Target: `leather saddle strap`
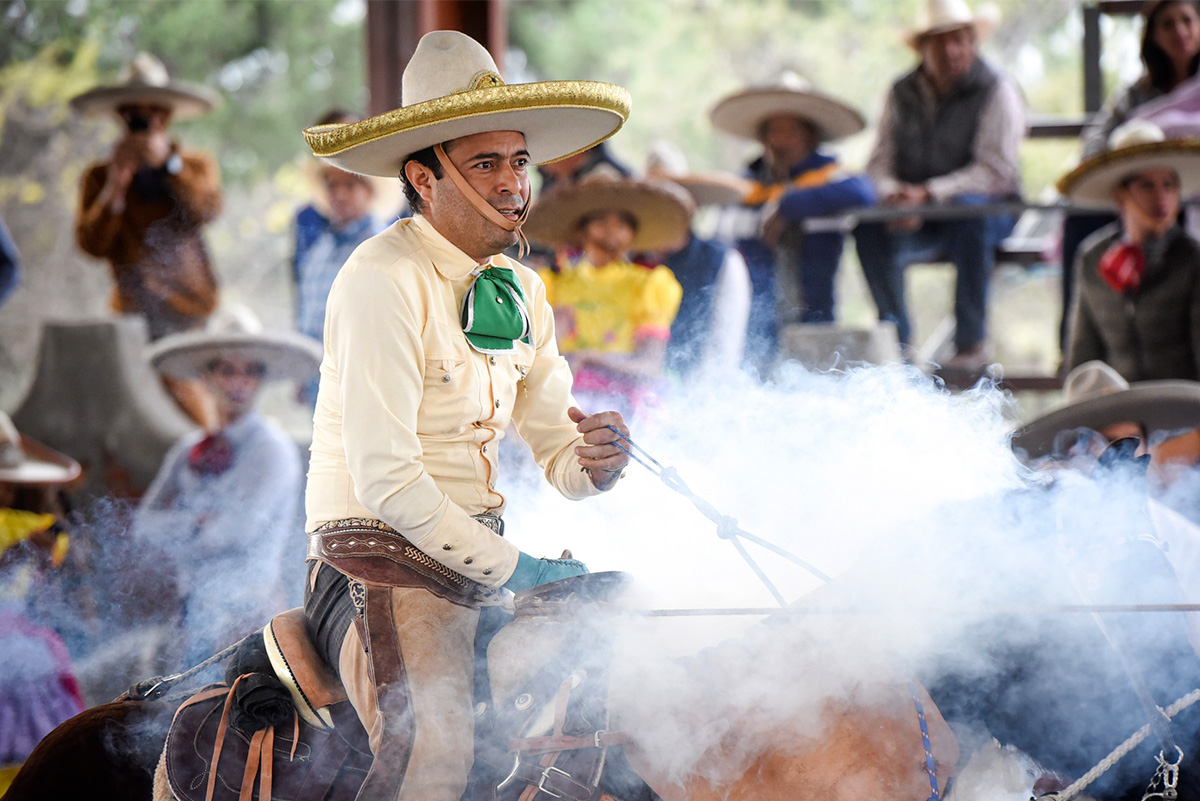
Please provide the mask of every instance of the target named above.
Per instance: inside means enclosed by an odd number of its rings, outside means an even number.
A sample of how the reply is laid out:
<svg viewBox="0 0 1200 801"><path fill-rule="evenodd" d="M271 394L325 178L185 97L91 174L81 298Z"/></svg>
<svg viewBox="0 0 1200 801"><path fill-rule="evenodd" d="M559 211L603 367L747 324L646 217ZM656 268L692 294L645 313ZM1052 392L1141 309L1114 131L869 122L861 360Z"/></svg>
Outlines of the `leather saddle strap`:
<svg viewBox="0 0 1200 801"><path fill-rule="evenodd" d="M216 735L212 757L208 769L209 773L205 801L213 801L218 773L218 765L226 734L228 730L230 713L234 694L233 690L244 676L238 678L228 690L224 704Z"/></svg>
<svg viewBox="0 0 1200 801"><path fill-rule="evenodd" d="M625 744L631 741L630 733L623 731L598 731L591 735L574 736L570 735L552 735L539 737L519 738L510 741L509 750L530 753L571 750L586 748L605 748Z"/></svg>
<svg viewBox="0 0 1200 801"><path fill-rule="evenodd" d="M361 800L394 798L399 794L412 750L415 722L409 695L409 686L397 637L390 588L367 583L364 613L370 662L370 672L375 691L377 708L383 720L382 738L367 776L356 797Z"/></svg>
<svg viewBox="0 0 1200 801"><path fill-rule="evenodd" d="M567 772L553 767L564 751L560 749L545 753L539 761L540 768L528 765L519 765L516 774L517 778L524 780L528 785L519 797L519 801L533 801L540 792L554 797L563 797L576 801L593 801L599 794L598 788L587 785L574 779ZM555 715L553 737L563 737L572 688L572 677L568 676L561 684L555 698Z"/></svg>

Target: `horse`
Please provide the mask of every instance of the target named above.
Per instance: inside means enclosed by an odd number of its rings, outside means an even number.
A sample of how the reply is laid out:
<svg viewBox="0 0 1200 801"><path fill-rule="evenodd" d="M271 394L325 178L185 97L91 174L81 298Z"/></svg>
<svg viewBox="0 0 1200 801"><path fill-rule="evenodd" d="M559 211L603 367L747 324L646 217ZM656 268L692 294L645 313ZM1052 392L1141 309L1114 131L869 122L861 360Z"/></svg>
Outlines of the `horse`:
<svg viewBox="0 0 1200 801"><path fill-rule="evenodd" d="M648 684L630 662L623 665L622 632L634 618L618 602L627 585L623 574L595 573L537 587L516 596L512 620L495 635L486 651L490 692L477 719L477 760L466 798L538 799L554 798L689 801L807 798L829 800L869 797L923 801L931 796L931 783L943 787L959 757L956 739L930 696L919 685L896 676L875 683L857 682L843 694L807 700L803 718L738 708L730 692L697 705L695 697L655 705L651 717L637 688ZM337 680L306 639L301 609L278 616L252 639L263 643L271 670L290 702L272 725L233 724L239 713L235 703L250 673L195 693L173 711L169 731L162 730L164 701L127 699L67 721L37 749L17 778L6 801L48 797L36 789L65 762L65 746L77 736L90 736L95 746L98 729L120 723L107 717L154 713L162 740L151 789L145 780L147 746L138 752L137 781L107 793L100 778L88 784L88 796L183 801L253 797L352 799L370 763L366 737ZM687 661L663 659L664 681L674 682L673 669L699 674L752 664L763 657L745 649L779 641L778 630L798 628L790 617L758 641L728 640ZM707 733L686 743L662 741L667 732ZM817 640L798 634L788 637L788 646L814 646ZM795 653L783 661L805 661Z"/></svg>

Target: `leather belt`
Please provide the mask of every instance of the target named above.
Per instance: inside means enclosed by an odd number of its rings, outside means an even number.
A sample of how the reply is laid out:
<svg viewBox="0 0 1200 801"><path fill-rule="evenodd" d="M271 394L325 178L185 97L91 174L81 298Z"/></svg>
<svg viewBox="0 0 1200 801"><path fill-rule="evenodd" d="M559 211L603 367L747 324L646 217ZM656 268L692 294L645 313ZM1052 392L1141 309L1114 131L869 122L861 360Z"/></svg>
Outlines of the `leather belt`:
<svg viewBox="0 0 1200 801"><path fill-rule="evenodd" d="M346 575L366 584L396 587L421 587L462 606L478 606L476 597L483 586L430 557L385 523L376 519L359 518L334 521L324 524L308 536L308 558L324 561ZM494 515L479 515L474 518L499 536L503 536L503 519Z"/></svg>

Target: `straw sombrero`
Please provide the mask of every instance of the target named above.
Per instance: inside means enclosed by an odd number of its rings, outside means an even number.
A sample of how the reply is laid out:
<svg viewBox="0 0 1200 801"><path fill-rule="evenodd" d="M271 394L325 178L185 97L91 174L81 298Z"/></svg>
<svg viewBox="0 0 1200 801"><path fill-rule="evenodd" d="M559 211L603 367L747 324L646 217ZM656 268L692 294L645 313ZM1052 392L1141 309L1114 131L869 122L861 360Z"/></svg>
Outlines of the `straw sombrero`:
<svg viewBox="0 0 1200 801"><path fill-rule="evenodd" d="M694 206L690 196L675 183L650 179L617 179L597 176L552 189L537 200L524 229L529 238L551 247L559 247L577 244L579 224L591 213L614 209L630 213L637 221L637 228L631 248L638 251L654 251L678 244L686 237Z"/></svg>
<svg viewBox="0 0 1200 801"><path fill-rule="evenodd" d="M133 104L159 105L170 108L175 119L199 117L211 111L219 100L218 96L204 88L170 80L167 70L160 60L148 53L139 53L120 73L117 84L94 88L71 99L69 105L78 112L86 115L115 112L121 106Z"/></svg>
<svg viewBox="0 0 1200 801"><path fill-rule="evenodd" d="M904 39L909 46L916 49L921 38L951 31L966 27L974 27L979 37L986 37L996 26L999 20L999 10L990 3L982 5L977 12L973 12L965 0L926 0L919 9L916 24L904 32Z"/></svg>
<svg viewBox="0 0 1200 801"><path fill-rule="evenodd" d="M147 349L146 357L156 370L177 379L188 379L200 376L213 359L223 356L234 356L263 363L268 368L263 380L308 380L318 371L323 354L322 344L299 333L290 331L266 332L252 312L244 306L233 305L225 307L212 316L205 330L171 335L160 339Z"/></svg>
<svg viewBox="0 0 1200 801"><path fill-rule="evenodd" d="M612 84L580 81L558 81L505 85L488 50L470 37L455 31L434 31L422 37L402 76L402 107L360 122L310 127L303 133L314 154L345 170L363 174L397 177L408 155L437 144L478 133L512 130L522 132L534 164L558 160L589 148L617 132L629 114L630 98L628 91Z"/></svg>
<svg viewBox="0 0 1200 801"><path fill-rule="evenodd" d="M1181 197L1191 197L1200 191L1200 138L1166 139L1159 127L1145 120L1134 119L1117 128L1109 138L1109 150L1084 161L1060 179L1057 185L1058 191L1076 205L1081 206L1112 209L1117 207L1111 191L1128 176L1148 169L1167 168L1174 170L1180 178Z"/></svg>
<svg viewBox="0 0 1200 801"><path fill-rule="evenodd" d="M732 174L717 172L691 172L688 168L686 157L678 147L668 142L660 141L653 143L647 156L646 171L647 177L673 182L687 191L697 207L709 205L717 206L739 204L752 188L752 182Z"/></svg>
<svg viewBox="0 0 1200 801"><path fill-rule="evenodd" d="M710 119L714 127L732 135L748 139L757 139L760 126L768 118L778 115L790 115L802 118L814 125L821 141L832 141L852 135L864 129L866 120L855 108L831 96L815 90L809 83L791 72L783 74L775 84L742 90L719 101L710 112Z"/></svg>
<svg viewBox="0 0 1200 801"><path fill-rule="evenodd" d="M81 466L77 461L37 441L18 432L8 415L0 411L0 483L40 486L56 486L69 483L81 476Z"/></svg>
<svg viewBox="0 0 1200 801"><path fill-rule="evenodd" d="M1066 383L1068 402L1065 406L1034 419L1014 433L1011 443L1014 452L1023 453L1028 461L1052 454L1056 437L1060 432L1078 428L1100 430L1117 423L1140 422L1148 432L1190 429L1200 426L1200 382L1181 380L1146 381L1129 384L1107 366L1100 363L1086 363L1073 370Z"/></svg>

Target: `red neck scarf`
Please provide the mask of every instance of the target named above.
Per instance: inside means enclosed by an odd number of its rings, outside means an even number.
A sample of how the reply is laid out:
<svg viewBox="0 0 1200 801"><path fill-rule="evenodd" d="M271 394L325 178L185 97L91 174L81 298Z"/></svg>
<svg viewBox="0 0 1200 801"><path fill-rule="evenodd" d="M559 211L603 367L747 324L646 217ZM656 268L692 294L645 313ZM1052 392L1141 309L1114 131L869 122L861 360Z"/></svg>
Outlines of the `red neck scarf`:
<svg viewBox="0 0 1200 801"><path fill-rule="evenodd" d="M212 476L219 475L231 467L234 459L234 446L222 432L208 434L190 450L188 459L189 467L196 473L202 476Z"/></svg>
<svg viewBox="0 0 1200 801"><path fill-rule="evenodd" d="M1113 290L1121 294L1137 289L1140 285L1145 269L1146 258L1143 249L1138 245L1127 242L1113 244L1102 256L1099 263L1099 274Z"/></svg>

